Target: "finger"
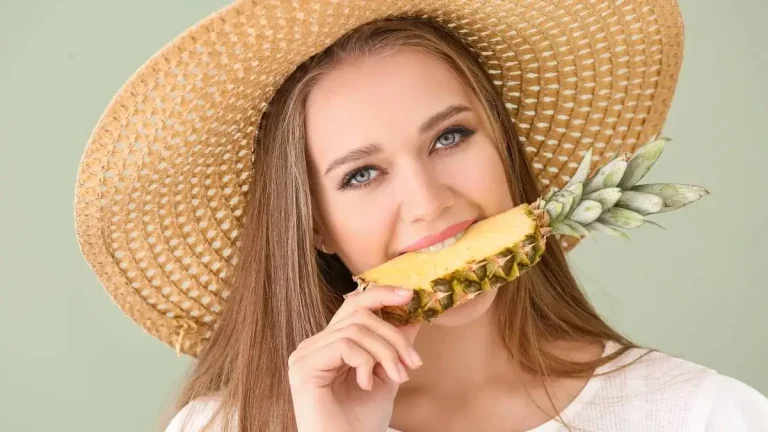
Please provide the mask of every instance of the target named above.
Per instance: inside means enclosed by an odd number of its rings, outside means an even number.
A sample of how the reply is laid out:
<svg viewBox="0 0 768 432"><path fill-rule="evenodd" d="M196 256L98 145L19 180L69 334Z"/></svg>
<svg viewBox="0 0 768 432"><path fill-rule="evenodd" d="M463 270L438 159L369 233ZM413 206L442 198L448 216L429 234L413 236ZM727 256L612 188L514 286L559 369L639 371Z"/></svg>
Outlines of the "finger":
<svg viewBox="0 0 768 432"><path fill-rule="evenodd" d="M356 377L356 381L361 388L368 391L372 390L373 382L373 370L375 365L370 367L359 367L355 368Z"/></svg>
<svg viewBox="0 0 768 432"><path fill-rule="evenodd" d="M407 372L395 348L379 335L364 325L359 323L353 323L340 329L332 331L337 338L347 338L351 340L370 354L376 362L382 364L391 380L398 383L402 383L408 379Z"/></svg>
<svg viewBox="0 0 768 432"><path fill-rule="evenodd" d="M348 296L331 321L331 324L347 316L358 309L364 309L372 311L376 311L386 306L395 306L407 304L411 299L413 295L413 291L406 288L386 286L371 286L364 291L360 292L356 292Z"/></svg>
<svg viewBox="0 0 768 432"><path fill-rule="evenodd" d="M351 315L340 320L336 325L339 329L355 323L360 324L365 326L383 339L396 350L402 362L412 368L419 368L423 363L418 354L413 347L412 338L395 326L385 321L370 311L364 310L359 310ZM406 330L410 332L416 332L417 328L408 327Z"/></svg>
<svg viewBox="0 0 768 432"><path fill-rule="evenodd" d="M390 379L386 370L380 363L375 363L373 370L373 375L381 382L386 384L391 387L396 387L399 383L394 382Z"/></svg>
<svg viewBox="0 0 768 432"><path fill-rule="evenodd" d="M307 366L318 371L331 371L346 365L356 370L356 380L359 386L364 389L370 390L372 386L373 369L376 363L372 355L352 340L347 338L342 338L334 341L316 351L306 357Z"/></svg>

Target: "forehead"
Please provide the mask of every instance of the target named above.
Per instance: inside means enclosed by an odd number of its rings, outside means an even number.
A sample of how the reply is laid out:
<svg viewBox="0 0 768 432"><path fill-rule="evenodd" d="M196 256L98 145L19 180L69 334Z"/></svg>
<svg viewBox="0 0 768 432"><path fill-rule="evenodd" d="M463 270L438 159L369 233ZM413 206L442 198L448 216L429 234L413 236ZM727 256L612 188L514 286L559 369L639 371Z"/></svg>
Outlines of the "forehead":
<svg viewBox="0 0 768 432"><path fill-rule="evenodd" d="M389 53L349 60L335 68L321 79L311 93L307 105L307 133L310 147L323 148L329 145L339 149L352 148L397 135L414 136L419 126L426 118L449 105L460 103L475 107L470 90L464 83L446 64L432 56L413 50L399 49Z"/></svg>

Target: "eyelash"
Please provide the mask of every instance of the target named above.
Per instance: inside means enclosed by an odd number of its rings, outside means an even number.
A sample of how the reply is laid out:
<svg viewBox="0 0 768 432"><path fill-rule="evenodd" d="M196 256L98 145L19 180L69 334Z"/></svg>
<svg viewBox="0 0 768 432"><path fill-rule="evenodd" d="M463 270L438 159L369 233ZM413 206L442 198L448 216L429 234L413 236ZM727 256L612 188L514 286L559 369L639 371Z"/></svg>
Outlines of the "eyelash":
<svg viewBox="0 0 768 432"><path fill-rule="evenodd" d="M466 140L476 133L475 129L457 125L448 128L441 132L435 140L436 144L439 138L449 134L459 134L459 141L447 147L441 147L436 151L447 152L452 151L462 146ZM374 170L379 168L370 165L361 167L350 172L342 179L337 188L339 190L361 189L369 187L375 183L378 175L373 179L361 184L353 184L351 183L355 176L362 172L369 170Z"/></svg>

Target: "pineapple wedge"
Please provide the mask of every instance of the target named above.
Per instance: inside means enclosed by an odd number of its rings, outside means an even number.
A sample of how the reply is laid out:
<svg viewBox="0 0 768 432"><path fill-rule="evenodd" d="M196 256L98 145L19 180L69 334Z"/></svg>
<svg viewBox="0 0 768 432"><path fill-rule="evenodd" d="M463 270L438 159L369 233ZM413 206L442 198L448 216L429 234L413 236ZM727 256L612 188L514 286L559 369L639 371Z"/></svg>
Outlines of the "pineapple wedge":
<svg viewBox="0 0 768 432"><path fill-rule="evenodd" d="M411 288L415 291L412 300L405 306L383 308L380 312L383 319L395 325L432 320L447 310L467 302L480 294L506 285L538 262L545 251L546 237L555 234L581 238L599 232L628 238L624 231L655 223L645 218L649 215L679 209L710 193L699 186L680 184L637 184L655 163L669 139L661 138L644 145L632 156L624 154L618 156L588 177L592 155L588 149L574 176L561 190L554 189L532 204L524 204L471 225L456 243L436 252L412 252L404 254L354 277L360 292L370 285L387 285Z"/></svg>
<svg viewBox="0 0 768 432"><path fill-rule="evenodd" d="M382 318L395 325L424 320L429 321L446 310L466 302L483 292L500 287L513 280L539 260L545 248L546 224L546 213L540 210L535 212L529 205L525 204L477 223L466 229L464 236L454 244L436 252L412 252L401 255L356 277L357 282L361 288L373 283L411 288L415 290L412 301L403 307L386 307L381 312Z"/></svg>

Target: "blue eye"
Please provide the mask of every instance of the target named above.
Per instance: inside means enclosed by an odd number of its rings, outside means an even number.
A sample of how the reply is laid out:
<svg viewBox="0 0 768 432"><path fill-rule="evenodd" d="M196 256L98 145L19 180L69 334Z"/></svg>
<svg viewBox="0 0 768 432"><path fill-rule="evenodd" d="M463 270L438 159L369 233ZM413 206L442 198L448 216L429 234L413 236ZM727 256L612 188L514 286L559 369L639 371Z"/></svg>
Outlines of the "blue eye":
<svg viewBox="0 0 768 432"><path fill-rule="evenodd" d="M364 169L358 171L354 174L350 180L351 183L356 184L361 184L366 182L372 179L376 175L372 173L373 169Z"/></svg>
<svg viewBox="0 0 768 432"><path fill-rule="evenodd" d="M437 141L435 145L445 146L449 146L454 144L459 141L461 137L458 132L453 132L451 133L447 133L440 136Z"/></svg>
<svg viewBox="0 0 768 432"><path fill-rule="evenodd" d="M371 167L364 167L351 172L346 176L344 178L339 186L339 189L352 189L366 187L372 184L372 183L379 175L378 169Z"/></svg>
<svg viewBox="0 0 768 432"><path fill-rule="evenodd" d="M445 149L450 147L454 147L461 143L464 139L473 135L476 131L463 127L453 127L443 132L436 140L434 146L437 149Z"/></svg>

